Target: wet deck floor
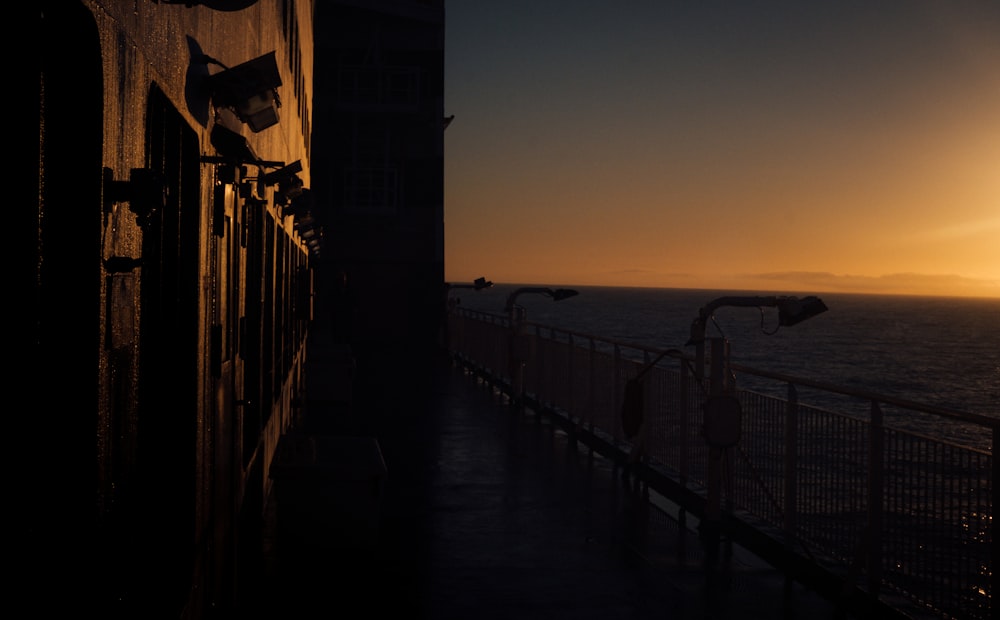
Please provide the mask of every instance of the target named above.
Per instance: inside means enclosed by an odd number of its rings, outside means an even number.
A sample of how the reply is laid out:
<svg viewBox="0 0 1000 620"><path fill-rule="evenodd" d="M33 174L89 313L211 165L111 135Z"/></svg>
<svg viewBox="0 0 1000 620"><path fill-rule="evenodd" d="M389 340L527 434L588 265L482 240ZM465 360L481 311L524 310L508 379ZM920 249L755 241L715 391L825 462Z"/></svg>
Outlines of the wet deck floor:
<svg viewBox="0 0 1000 620"><path fill-rule="evenodd" d="M298 526L275 533L268 600L255 609L265 616L289 618L387 617L417 619L682 618L851 618L834 602L790 579L737 545L729 554L706 554L693 523L681 524L668 504L661 510L624 481L615 465L539 417L512 409L488 387L443 357L403 383L373 362L360 359L352 406L347 410L313 399L301 431L318 437L375 437L385 465L373 528L338 526L316 538L314 531ZM354 487L335 503L352 493L363 502L368 491Z"/></svg>

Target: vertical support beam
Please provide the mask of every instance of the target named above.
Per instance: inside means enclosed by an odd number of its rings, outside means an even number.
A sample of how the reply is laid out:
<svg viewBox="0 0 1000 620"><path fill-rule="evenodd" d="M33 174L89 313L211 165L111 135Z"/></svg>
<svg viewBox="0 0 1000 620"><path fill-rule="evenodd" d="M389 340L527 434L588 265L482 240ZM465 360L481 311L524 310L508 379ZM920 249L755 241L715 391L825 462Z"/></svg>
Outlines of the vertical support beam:
<svg viewBox="0 0 1000 620"><path fill-rule="evenodd" d="M723 395L727 386L727 367L726 358L728 354L728 343L725 339L719 338L709 338L711 344L710 367L709 392L710 397L717 397Z"/></svg>
<svg viewBox="0 0 1000 620"><path fill-rule="evenodd" d="M524 372L525 361L524 357L526 346L526 317L523 308L514 306L510 314L510 340L508 365L510 393L510 404L519 409L523 407Z"/></svg>
<svg viewBox="0 0 1000 620"><path fill-rule="evenodd" d="M707 466L707 493L705 515L705 524L708 529L706 533L712 537L713 541L717 543L721 524L722 502L722 468L723 448L713 444L709 444L709 452ZM720 338L712 338L711 343L709 392L709 399L722 396L725 392L727 367L728 342Z"/></svg>
<svg viewBox="0 0 1000 620"><path fill-rule="evenodd" d="M784 516L785 544L789 549L793 545L796 537L797 519L797 490L798 486L797 473L798 400L797 390L794 384L789 383L785 424L784 461Z"/></svg>
<svg viewBox="0 0 1000 620"><path fill-rule="evenodd" d="M573 397L576 391L575 386L574 376L576 353L577 349L572 332L568 334L567 353L566 385L565 390L566 405L565 406L567 415L571 421L574 417L578 418L578 414L573 415L577 410L576 399Z"/></svg>
<svg viewBox="0 0 1000 620"><path fill-rule="evenodd" d="M691 397L689 387L691 379L689 368L684 359L679 358L681 382L680 389L680 412L679 431L681 439L679 457L679 480L683 488L687 489L689 468L689 415L691 404Z"/></svg>
<svg viewBox="0 0 1000 620"><path fill-rule="evenodd" d="M588 429L592 434L595 429L595 425L594 420L596 415L595 404L596 399L594 392L595 388L598 384L598 376L596 364L597 353L596 342L593 338L590 338L589 357L588 363L589 373L589 381L588 390L590 390L587 401ZM592 456L594 451L593 442L590 442L590 455Z"/></svg>
<svg viewBox="0 0 1000 620"><path fill-rule="evenodd" d="M696 351L695 352L695 375L699 380L704 378L705 360L705 353L704 336L703 332L701 338L695 342Z"/></svg>
<svg viewBox="0 0 1000 620"><path fill-rule="evenodd" d="M551 385L546 377L539 376L547 369L546 360L547 346L541 335L542 327L537 325L532 328L531 335L526 328L523 333L524 341L524 352L522 366L523 377L521 391L521 399L524 403L530 386L534 395L535 409L535 419L542 419L542 401L552 396L541 393L541 389L550 389Z"/></svg>
<svg viewBox="0 0 1000 620"><path fill-rule="evenodd" d="M621 350L619 345L615 344L613 348L612 375L611 387L612 391L611 397L612 397L611 403L614 405L621 402L621 391L619 387L619 374L621 367ZM615 429L614 435L616 452L620 450L620 439L622 431L622 424L616 424L612 427Z"/></svg>
<svg viewBox="0 0 1000 620"><path fill-rule="evenodd" d="M871 431L869 454L868 534L867 555L868 590L871 596L878 598L882 577L882 540L883 518L884 476L884 424L883 413L876 400L871 403Z"/></svg>
<svg viewBox="0 0 1000 620"><path fill-rule="evenodd" d="M690 402L689 385L691 379L688 365L683 357L679 357L678 362L680 367L679 420L679 428L680 442L679 447L678 480L682 488L686 490L688 486L689 460L689 427L688 423ZM681 505L678 510L678 521L682 529L686 526L686 509Z"/></svg>
<svg viewBox="0 0 1000 620"><path fill-rule="evenodd" d="M987 538L991 541L991 572L990 583L993 605L997 605L997 599L1000 594L1000 541L997 536L996 502L997 496L997 487L1000 482L1000 436L1000 426L994 425L992 429L992 450L991 454L992 474L990 489L991 496L988 500L988 504L991 508L991 518L988 522ZM998 609L994 606L994 612Z"/></svg>

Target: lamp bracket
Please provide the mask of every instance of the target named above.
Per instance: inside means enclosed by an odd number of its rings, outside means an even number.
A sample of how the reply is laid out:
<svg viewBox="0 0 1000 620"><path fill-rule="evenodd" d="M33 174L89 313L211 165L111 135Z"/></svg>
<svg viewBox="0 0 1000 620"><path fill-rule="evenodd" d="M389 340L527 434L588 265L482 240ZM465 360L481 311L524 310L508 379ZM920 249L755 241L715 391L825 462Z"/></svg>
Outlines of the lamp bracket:
<svg viewBox="0 0 1000 620"><path fill-rule="evenodd" d="M241 164L251 164L256 166L269 168L280 167L285 165L283 161L263 160L254 159L250 160L240 161ZM202 155L201 158L201 162L207 164L216 165L227 164L232 165L235 159L226 157Z"/></svg>
<svg viewBox="0 0 1000 620"><path fill-rule="evenodd" d="M131 168L128 181L114 180L113 171L105 166L103 170L103 205L105 214L110 213L114 204L125 202L129 204L129 208L137 217L141 225L164 207L169 194L167 184L161 173L147 168Z"/></svg>
<svg viewBox="0 0 1000 620"><path fill-rule="evenodd" d="M287 165L277 161L277 166L271 166L280 168L279 169L263 175L262 180L265 185L269 186L277 184L283 181L287 181L294 178L298 172L302 172L301 160L297 160Z"/></svg>
<svg viewBox="0 0 1000 620"><path fill-rule="evenodd" d="M112 256L102 261L106 271L110 274L131 273L135 269L140 267L143 259L123 256Z"/></svg>
<svg viewBox="0 0 1000 620"><path fill-rule="evenodd" d="M187 8L192 8L198 5L203 5L211 9L219 11L228 12L238 11L247 8L255 4L260 0L154 0L156 3L169 5L178 4L182 4Z"/></svg>

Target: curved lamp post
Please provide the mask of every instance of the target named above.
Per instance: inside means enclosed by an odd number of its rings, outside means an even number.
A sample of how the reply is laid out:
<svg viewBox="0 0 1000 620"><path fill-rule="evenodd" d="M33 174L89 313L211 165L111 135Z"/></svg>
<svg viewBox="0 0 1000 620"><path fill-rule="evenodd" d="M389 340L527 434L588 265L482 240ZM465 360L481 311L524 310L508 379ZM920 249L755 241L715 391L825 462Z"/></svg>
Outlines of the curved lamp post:
<svg viewBox="0 0 1000 620"><path fill-rule="evenodd" d="M506 302L504 311L510 320L511 333L508 354L508 368L510 377L511 393L511 404L519 406L523 403L523 377L526 358L527 339L524 330L524 323L526 319L526 310L522 307L515 304L519 295L527 293L544 295L550 297L555 301L560 301L577 295L578 291L571 289L540 287L520 287L509 294Z"/></svg>
<svg viewBox="0 0 1000 620"><path fill-rule="evenodd" d="M709 387L709 398L705 404L703 433L709 448L707 479L708 484L703 534L707 543L717 548L721 521L721 507L722 467L725 450L738 443L741 431L741 405L731 392L732 386L728 384L729 349L728 342L723 338L711 338L711 365ZM715 299L702 307L691 325L691 335L686 345L696 345L696 376L700 381L704 376L706 329L708 322L718 308L727 306L744 307L778 307L779 326L792 326L826 311L827 307L819 298L812 296L802 298L787 296L727 296Z"/></svg>
<svg viewBox="0 0 1000 620"><path fill-rule="evenodd" d="M718 308L727 306L742 307L777 307L779 315L779 326L791 326L817 315L827 310L827 306L817 297L811 296L800 298L792 296L724 296L711 301L700 309L691 326L690 338L686 344L696 346L698 360L696 368L699 378L703 377L704 363L704 346L707 323Z"/></svg>

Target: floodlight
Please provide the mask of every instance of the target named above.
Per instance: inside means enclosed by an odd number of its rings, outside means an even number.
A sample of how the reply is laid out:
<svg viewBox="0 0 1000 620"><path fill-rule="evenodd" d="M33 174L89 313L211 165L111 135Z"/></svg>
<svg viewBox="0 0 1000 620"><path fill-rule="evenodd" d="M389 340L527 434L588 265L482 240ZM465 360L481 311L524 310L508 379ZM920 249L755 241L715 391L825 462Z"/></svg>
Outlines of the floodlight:
<svg viewBox="0 0 1000 620"><path fill-rule="evenodd" d="M276 89L282 83L275 59L275 51L209 76L213 105L217 107L228 107L233 109L242 122L246 123L255 134L278 123L279 119L277 109L282 105ZM205 55L204 61L226 66Z"/></svg>

